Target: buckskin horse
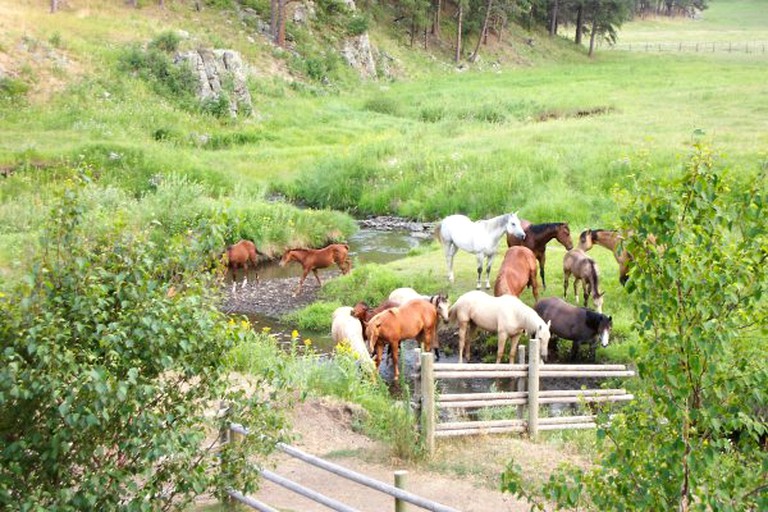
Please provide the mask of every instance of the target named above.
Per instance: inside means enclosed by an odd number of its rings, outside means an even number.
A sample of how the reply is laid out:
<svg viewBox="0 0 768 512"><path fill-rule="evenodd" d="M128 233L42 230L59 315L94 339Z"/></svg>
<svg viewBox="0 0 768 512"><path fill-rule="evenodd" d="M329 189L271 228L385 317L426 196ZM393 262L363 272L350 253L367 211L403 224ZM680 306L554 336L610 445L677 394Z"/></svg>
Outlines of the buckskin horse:
<svg viewBox="0 0 768 512"><path fill-rule="evenodd" d="M546 252L546 245L554 238L563 245L566 250L571 250L573 246L569 227L567 222L532 224L522 218L521 220L526 236L522 239L512 235L507 235L507 243L508 247L522 245L533 251L539 265L539 271L543 286L546 290L545 270Z"/></svg>
<svg viewBox="0 0 768 512"><path fill-rule="evenodd" d="M618 263L619 267L619 281L623 286L628 279L629 264L633 258L626 250L621 243L623 238L618 231L602 229L586 229L580 233L578 248L585 252L591 249L594 244L602 246L610 250Z"/></svg>
<svg viewBox="0 0 768 512"><path fill-rule="evenodd" d="M485 220L473 221L466 216L457 214L448 216L440 222L435 231L435 236L443 246L449 274L448 278L450 283L454 283L453 260L458 249L462 249L476 255L477 261L477 288L481 288L481 279L484 259L486 263L486 288L490 289L490 275L492 263L500 239L505 232L520 238L526 237L516 213L509 213Z"/></svg>
<svg viewBox="0 0 768 512"><path fill-rule="evenodd" d="M590 258L581 250L577 248L569 251L564 255L563 264L563 298L567 298L567 293L570 276L573 275L574 279L573 287L575 299L578 301L578 283L582 281L584 307L586 307L588 302L588 297L591 296L596 310L602 313L603 297L604 293L599 293L599 277L597 265L594 260Z"/></svg>
<svg viewBox="0 0 768 512"><path fill-rule="evenodd" d="M247 275L249 266L255 269L257 265L258 255L262 254L257 249L254 243L249 240L239 240L241 241L227 247L224 255L225 263L232 272L233 280L233 294L236 290L237 276L237 270L243 269L243 281L241 287L244 289L247 284ZM256 274L256 279L258 282L258 274Z"/></svg>
<svg viewBox="0 0 768 512"><path fill-rule="evenodd" d="M321 249L312 249L298 248L290 249L285 252L279 264L282 268L291 261L297 261L303 266L303 272L298 285L293 295L295 296L301 293L303 283L310 271L312 271L320 287L322 284L316 269L326 268L336 263L343 274L347 274L351 269L351 263L348 256L349 246L343 243L337 243L331 244Z"/></svg>

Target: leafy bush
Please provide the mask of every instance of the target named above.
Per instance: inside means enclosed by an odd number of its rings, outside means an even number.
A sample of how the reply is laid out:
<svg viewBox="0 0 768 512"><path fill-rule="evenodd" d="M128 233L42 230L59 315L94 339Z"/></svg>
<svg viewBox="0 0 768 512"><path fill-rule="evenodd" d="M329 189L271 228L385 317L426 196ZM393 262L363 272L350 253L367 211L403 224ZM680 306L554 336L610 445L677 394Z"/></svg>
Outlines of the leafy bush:
<svg viewBox="0 0 768 512"><path fill-rule="evenodd" d="M181 38L177 32L171 31L165 31L159 35L148 44L148 48L152 50L156 49L166 53L173 53L179 50Z"/></svg>
<svg viewBox="0 0 768 512"><path fill-rule="evenodd" d="M155 48L144 50L137 46L133 46L124 51L119 60L120 69L135 74L149 83L157 93L170 99L183 106L187 107L192 104L196 104L194 100L197 89L197 77L189 66L175 64L170 56L162 50Z"/></svg>
<svg viewBox="0 0 768 512"><path fill-rule="evenodd" d="M370 111L382 114L396 116L400 115L400 106L398 102L390 97L380 96L378 97L369 99L364 105L364 109Z"/></svg>
<svg viewBox="0 0 768 512"><path fill-rule="evenodd" d="M250 330L225 321L216 308L216 289L202 270L208 263L207 246L221 244L213 224L193 235L175 236L160 247L151 243L148 232L95 235L84 222L84 206L75 190L69 188L52 211L41 252L29 255L35 262L27 278L0 294L0 339L4 348L4 363L0 369L0 438L0 508L30 510L182 509L195 495L231 486L252 490L256 476L247 458L270 451L283 424L274 407L264 404L269 397L232 390L220 358L237 343L248 339ZM246 444L227 447L232 454L226 472L218 471L218 456L208 450L222 423L208 409L224 398L230 405L230 418L253 428L263 436L250 436ZM257 390L266 386L257 376L250 385Z"/></svg>
<svg viewBox="0 0 768 512"><path fill-rule="evenodd" d="M368 31L370 21L368 17L363 15L356 14L351 17L348 23L347 28L348 34L351 36L358 36L363 34Z"/></svg>
<svg viewBox="0 0 768 512"><path fill-rule="evenodd" d="M9 77L0 77L0 101L7 102L17 102L24 98L29 90L30 86L25 81Z"/></svg>

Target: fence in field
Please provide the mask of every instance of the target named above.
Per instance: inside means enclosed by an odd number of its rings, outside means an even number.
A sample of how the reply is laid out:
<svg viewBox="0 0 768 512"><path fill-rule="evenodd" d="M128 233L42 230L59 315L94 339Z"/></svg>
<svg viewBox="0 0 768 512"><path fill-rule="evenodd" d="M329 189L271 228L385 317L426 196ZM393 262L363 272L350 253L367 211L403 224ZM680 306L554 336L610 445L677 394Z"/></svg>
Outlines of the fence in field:
<svg viewBox="0 0 768 512"><path fill-rule="evenodd" d="M396 512L406 511L406 504L411 504L422 509L437 512L459 512L457 509L429 500L406 490L407 471L394 471L395 486L388 484L310 454L285 443L276 444L278 450L289 456L320 469L392 497ZM359 512L355 508L307 487L287 477L266 469L260 468L259 473L266 480L285 488L298 495L320 504L331 510L342 512ZM262 512L278 512L278 510L266 503L233 490L227 491L230 501L242 504ZM249 433L240 425L232 424L220 437L221 442L235 442Z"/></svg>
<svg viewBox="0 0 768 512"><path fill-rule="evenodd" d="M673 53L673 52L682 53L734 53L757 54L768 54L768 41L710 41L708 42L643 42L619 43L607 47L607 49L640 52Z"/></svg>
<svg viewBox="0 0 768 512"><path fill-rule="evenodd" d="M540 431L549 430L592 428L596 425L594 415L563 416L539 418L539 408L540 404L563 403L583 403L628 401L635 398L623 389L559 390L540 391L540 380L544 378L588 377L595 378L625 377L634 376L634 371L627 369L625 365L576 365L540 364L539 359L539 340L531 338L529 363L524 365L525 347L518 347L518 364L435 364L432 353L421 353L420 358L419 384L421 404L421 426L422 438L430 454L434 451L436 437L515 432L527 432L532 439L536 439ZM436 380L441 379L515 379L517 392L446 394L435 395ZM483 421L438 422L438 410L450 408L479 408L517 405L517 418ZM527 408L527 418L524 418L524 408Z"/></svg>

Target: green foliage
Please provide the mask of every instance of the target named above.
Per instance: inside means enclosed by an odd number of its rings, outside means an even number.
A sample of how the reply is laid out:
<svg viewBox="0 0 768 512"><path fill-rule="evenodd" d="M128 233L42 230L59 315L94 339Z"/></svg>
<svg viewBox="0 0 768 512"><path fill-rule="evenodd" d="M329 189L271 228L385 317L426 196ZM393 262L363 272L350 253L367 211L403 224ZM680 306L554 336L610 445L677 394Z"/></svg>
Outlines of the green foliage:
<svg viewBox="0 0 768 512"><path fill-rule="evenodd" d="M358 36L363 34L367 32L370 24L370 20L367 16L358 14L354 14L350 19L347 26L347 31L350 36Z"/></svg>
<svg viewBox="0 0 768 512"><path fill-rule="evenodd" d="M66 189L52 211L39 252L29 251L33 266L26 278L0 292L0 332L4 362L0 370L0 436L4 440L0 455L0 508L73 510L158 509L183 508L194 496L230 486L252 490L257 476L246 460L270 452L283 423L275 408L266 405L267 397L231 389L220 357L250 332L227 322L216 307L218 299L209 273L202 270L210 265L207 248L221 244L214 222L193 234L172 237L159 246L152 243L149 231L94 233L86 221L87 209L76 188ZM208 410L223 399L231 404L228 419L249 425L264 437L253 436L244 445L227 447L232 456L225 472L217 471L219 457L208 449L222 423ZM260 377L254 377L253 388L265 386Z"/></svg>
<svg viewBox="0 0 768 512"><path fill-rule="evenodd" d="M633 231L626 245L634 259L627 288L636 298L635 327L640 334L637 400L609 421L605 416L597 437L604 441L598 467L590 470L568 469L553 476L542 492L566 508L666 510L748 510L768 507L768 454L762 446L768 433L768 377L765 298L768 285L768 228L763 218L766 213L766 167L749 180L737 180L715 166L715 158L706 147L697 145L680 178L656 184L642 178L625 198L624 225ZM508 490L521 490L512 477Z"/></svg>
<svg viewBox="0 0 768 512"><path fill-rule="evenodd" d="M387 115L398 116L400 111L400 105L396 99L390 96L381 95L370 99L366 102L363 108L366 110Z"/></svg>
<svg viewBox="0 0 768 512"><path fill-rule="evenodd" d="M181 38L177 32L171 31L165 31L159 35L148 44L148 48L151 50L158 50L170 54L178 51L181 42Z"/></svg>
<svg viewBox="0 0 768 512"><path fill-rule="evenodd" d="M197 87L197 78L189 66L174 64L172 58L162 48L174 44L162 38L155 48L151 46L145 50L138 46L132 46L123 51L119 60L119 70L137 75L148 83L156 93L175 102L179 105L188 108L193 105Z"/></svg>
<svg viewBox="0 0 768 512"><path fill-rule="evenodd" d="M0 102L8 104L18 104L24 100L30 88L30 86L23 80L6 76L2 76L0 79Z"/></svg>

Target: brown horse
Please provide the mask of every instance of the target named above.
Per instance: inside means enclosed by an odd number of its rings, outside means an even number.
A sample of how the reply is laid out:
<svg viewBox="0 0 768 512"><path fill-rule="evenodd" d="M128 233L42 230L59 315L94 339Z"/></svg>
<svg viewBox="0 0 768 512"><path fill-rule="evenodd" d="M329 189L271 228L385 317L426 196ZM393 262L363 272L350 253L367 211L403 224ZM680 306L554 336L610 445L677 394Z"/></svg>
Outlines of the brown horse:
<svg viewBox="0 0 768 512"><path fill-rule="evenodd" d="M551 223L533 224L523 219L521 222L526 236L523 240L511 235L507 235L507 246L510 247L522 245L533 251L539 265L539 270L542 281L542 285L546 290L545 272L546 250L546 245L554 238L559 242L568 250L572 249L573 245L569 228L568 223L564 222Z"/></svg>
<svg viewBox="0 0 768 512"><path fill-rule="evenodd" d="M318 281L318 285L322 286L317 270L337 264L343 274L347 274L351 268L351 263L348 256L349 248L347 244L339 243L337 244L331 244L321 249L307 249L299 248L291 249L285 252L279 264L282 267L292 261L298 261L303 267L303 272L296 290L293 295L296 296L301 292L304 281L311 270Z"/></svg>
<svg viewBox="0 0 768 512"><path fill-rule="evenodd" d="M526 288L531 286L534 299L538 301L539 293L539 288L536 273L536 258L532 250L522 246L513 246L507 250L494 286L494 295L498 296L506 294L513 295L519 297Z"/></svg>
<svg viewBox="0 0 768 512"><path fill-rule="evenodd" d="M539 301L534 305L534 309L544 321L550 322L550 331L551 335L549 351L556 353L556 342L557 338L572 340L571 361L575 361L578 356L579 348L582 343L588 343L590 348L589 352L591 361L595 361L595 350L598 339L603 347L607 347L612 327L612 317L591 310L571 305L557 297L550 297Z"/></svg>
<svg viewBox="0 0 768 512"><path fill-rule="evenodd" d="M380 312L387 310L400 305L400 303L389 300L386 300L378 306L374 308L370 307L366 302L362 301L359 302L352 308L351 315L359 320L362 326L365 341L369 340L365 334L367 326L371 319Z"/></svg>
<svg viewBox="0 0 768 512"><path fill-rule="evenodd" d="M244 273L242 287L243 289L247 284L247 274L249 265L255 269L257 265L258 255L263 255L258 250L253 242L249 240L239 240L241 241L227 247L225 253L225 263L232 272L233 278L233 294L236 289L237 276L236 274L238 269L243 269ZM255 279L258 281L258 274Z"/></svg>
<svg viewBox="0 0 768 512"><path fill-rule="evenodd" d="M423 351L431 351L437 338L436 334L439 316L448 321L448 299L442 295L433 296L434 301L428 301L421 299L416 299L409 301L401 306L388 309L378 314L371 319L366 329L370 351L376 350L375 362L378 370L382 359L384 345L388 345L393 359L395 381L399 378L399 346L401 341L405 339L415 339L420 342Z"/></svg>
<svg viewBox="0 0 768 512"><path fill-rule="evenodd" d="M595 308L598 312L602 312L603 297L604 293L599 293L599 282L597 265L594 260L590 258L581 250L577 248L569 251L565 254L563 261L564 288L563 297L566 299L570 275L574 275L574 281L573 286L575 299L578 300L577 286L579 281L582 282L584 306L585 308L588 302L588 298L591 294Z"/></svg>
<svg viewBox="0 0 768 512"><path fill-rule="evenodd" d="M578 248L585 252L592 248L593 244L601 245L611 251L619 265L619 279L621 284L624 285L628 279L629 264L633 258L626 250L621 243L624 239L618 231L601 229L585 229L580 235Z"/></svg>

